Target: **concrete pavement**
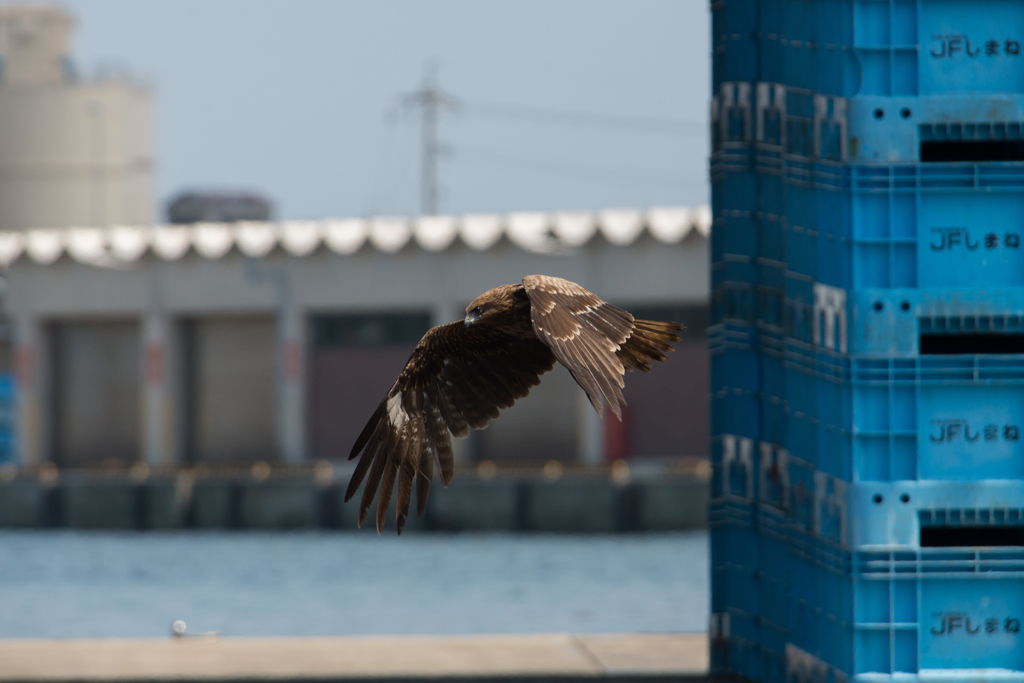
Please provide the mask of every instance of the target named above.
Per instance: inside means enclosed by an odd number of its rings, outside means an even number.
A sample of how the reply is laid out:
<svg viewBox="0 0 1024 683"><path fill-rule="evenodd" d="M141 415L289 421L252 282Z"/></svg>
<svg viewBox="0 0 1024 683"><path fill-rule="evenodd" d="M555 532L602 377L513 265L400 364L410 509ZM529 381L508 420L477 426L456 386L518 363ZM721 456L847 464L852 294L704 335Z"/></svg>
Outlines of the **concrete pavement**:
<svg viewBox="0 0 1024 683"><path fill-rule="evenodd" d="M94 639L0 640L0 683L170 681L324 681L444 679L456 678L462 681L504 679L569 681L578 679L633 680L640 678L679 680L705 678L708 667L708 646L705 634L619 634L597 635L552 634L544 635L308 637L304 638L239 638L197 637L150 639Z"/></svg>

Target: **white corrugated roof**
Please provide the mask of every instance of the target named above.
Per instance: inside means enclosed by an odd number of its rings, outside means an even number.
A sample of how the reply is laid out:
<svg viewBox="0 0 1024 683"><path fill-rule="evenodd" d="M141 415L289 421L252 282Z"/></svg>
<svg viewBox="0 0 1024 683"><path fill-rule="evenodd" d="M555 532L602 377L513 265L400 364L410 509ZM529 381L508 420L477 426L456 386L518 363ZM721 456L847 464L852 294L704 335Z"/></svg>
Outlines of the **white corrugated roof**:
<svg viewBox="0 0 1024 683"><path fill-rule="evenodd" d="M279 246L286 252L297 257L309 255L321 245L340 255L351 255L368 243L381 252L395 253L412 241L427 251L442 251L459 239L473 250L487 250L504 237L525 250L547 254L557 249L581 247L599 233L612 244L623 246L631 244L645 231L662 243L678 243L694 230L707 238L711 225L710 208L704 207L657 207L646 210L614 209L595 212L513 213L505 215L423 216L415 218L387 217L309 221L202 223L187 225L127 226L100 228L37 229L20 232L0 232L0 264L9 265L23 256L39 264L52 264L65 253L78 262L101 265L135 261L150 251L162 260L175 261L192 249L206 259L219 259L236 247L245 255L261 259Z"/></svg>

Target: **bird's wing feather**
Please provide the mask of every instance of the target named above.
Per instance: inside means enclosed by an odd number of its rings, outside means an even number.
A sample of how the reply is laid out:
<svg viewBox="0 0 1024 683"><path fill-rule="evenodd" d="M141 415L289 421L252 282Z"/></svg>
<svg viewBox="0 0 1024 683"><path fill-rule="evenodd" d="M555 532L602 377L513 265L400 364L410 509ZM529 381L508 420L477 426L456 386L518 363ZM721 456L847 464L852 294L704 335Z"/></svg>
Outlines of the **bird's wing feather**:
<svg viewBox="0 0 1024 683"><path fill-rule="evenodd" d="M629 313L605 302L581 286L563 279L546 276L535 275L523 278L523 284L530 301L533 327L538 338L550 347L559 361L568 368L576 382L583 388L594 407L601 414L605 403L621 419L621 407L625 402L622 394L624 366L618 355L620 349L633 332L635 319Z"/></svg>
<svg viewBox="0 0 1024 683"><path fill-rule="evenodd" d="M665 361L666 353L674 350L670 343L681 341L678 333L685 329L681 324L674 322L639 320L634 320L634 328L633 332L616 354L628 372L638 368L645 372L649 372L651 368L651 361Z"/></svg>
<svg viewBox="0 0 1024 683"><path fill-rule="evenodd" d="M454 466L451 436L465 436L471 428L480 429L540 382L539 377L553 368L556 359L551 349L539 340L513 336L493 326L466 326L461 321L432 328L419 343L401 374L360 435L348 458L360 457L345 495L346 502L353 497L365 478L366 482L360 504L359 521L361 525L379 488L376 521L378 532L382 531L386 512L397 482L397 513L399 534L408 515L412 493L415 488L418 514L423 516L435 465L445 486L451 480Z"/></svg>

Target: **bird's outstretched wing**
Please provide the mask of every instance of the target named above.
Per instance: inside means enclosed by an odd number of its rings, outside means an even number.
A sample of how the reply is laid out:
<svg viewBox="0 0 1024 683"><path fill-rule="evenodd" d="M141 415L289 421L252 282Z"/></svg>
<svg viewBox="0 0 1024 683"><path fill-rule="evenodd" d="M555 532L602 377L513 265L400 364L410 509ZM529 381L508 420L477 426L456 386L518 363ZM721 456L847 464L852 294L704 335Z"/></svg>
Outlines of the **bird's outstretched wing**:
<svg viewBox="0 0 1024 683"><path fill-rule="evenodd" d="M465 436L471 428L479 429L499 416L499 410L510 406L540 382L540 376L552 369L556 359L551 350L539 340L513 337L492 326L467 327L460 321L433 328L421 339L403 371L356 441L348 459L360 457L345 496L346 502L353 497L365 477L366 481L360 505L359 526L364 521L375 494L380 489L376 514L376 528L380 533L397 479L397 526L400 534L408 514L413 486L415 482L418 514L423 516L435 467L439 467L442 483L447 486L453 474L453 456L450 435Z"/></svg>
<svg viewBox="0 0 1024 683"><path fill-rule="evenodd" d="M575 380L584 390L598 413L602 413L605 402L620 420L622 407L625 403L622 393L624 371L637 368L647 372L650 368L650 360L665 360L664 352L673 350L668 342L680 340L676 332L684 328L673 322L636 321L630 313L605 302L585 288L566 280L554 277L535 275L523 278L524 288L530 300L533 328L538 337L551 348L559 362L567 367Z"/></svg>

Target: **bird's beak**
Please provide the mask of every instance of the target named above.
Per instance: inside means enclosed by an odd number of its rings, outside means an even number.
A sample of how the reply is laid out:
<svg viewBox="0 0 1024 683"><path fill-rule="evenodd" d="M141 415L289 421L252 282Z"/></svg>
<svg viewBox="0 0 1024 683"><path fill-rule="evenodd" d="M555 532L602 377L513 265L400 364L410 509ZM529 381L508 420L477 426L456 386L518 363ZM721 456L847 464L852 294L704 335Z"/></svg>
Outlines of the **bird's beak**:
<svg viewBox="0 0 1024 683"><path fill-rule="evenodd" d="M467 313L464 319L464 324L467 328L477 321L479 315L472 313Z"/></svg>

